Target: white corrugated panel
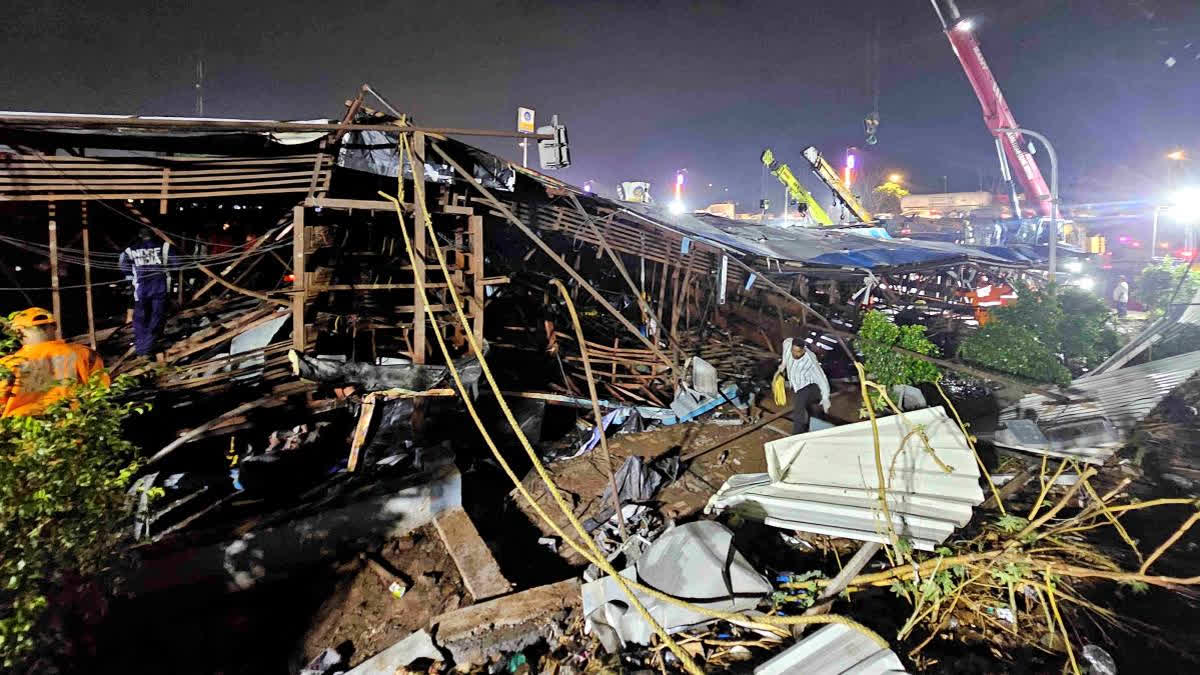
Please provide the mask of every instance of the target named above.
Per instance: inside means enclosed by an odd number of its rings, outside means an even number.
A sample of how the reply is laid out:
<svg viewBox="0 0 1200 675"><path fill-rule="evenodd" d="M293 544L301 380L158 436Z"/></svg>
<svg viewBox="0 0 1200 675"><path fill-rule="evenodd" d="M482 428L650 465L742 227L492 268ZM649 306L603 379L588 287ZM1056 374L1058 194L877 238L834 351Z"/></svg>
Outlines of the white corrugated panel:
<svg viewBox="0 0 1200 675"><path fill-rule="evenodd" d="M1073 399L1071 403L1063 404L1040 394L1030 394L1000 413L999 420L1032 419L1043 429L1098 417L1107 418L1122 436L1126 435L1172 391L1200 370L1200 350L1075 380L1069 387L1059 391ZM1011 445L1015 449L1054 456L1073 457L1085 462L1102 463L1115 452L1118 446L1084 446L1057 451Z"/></svg>
<svg viewBox="0 0 1200 675"><path fill-rule="evenodd" d="M870 637L856 630L840 624L828 624L801 641L789 647L768 661L755 668L754 675L785 675L795 673L807 675L880 675L906 672L898 657L891 650L879 647Z"/></svg>
<svg viewBox="0 0 1200 675"><path fill-rule="evenodd" d="M776 527L869 541L887 542L887 530L878 501L878 480L871 423L867 421L784 438L765 445L769 473L735 475L709 500L708 511L732 510ZM880 451L893 529L922 549L930 551L971 518L973 507L983 501L977 462L960 428L940 406L879 419ZM916 434L919 429L928 436L931 452Z"/></svg>

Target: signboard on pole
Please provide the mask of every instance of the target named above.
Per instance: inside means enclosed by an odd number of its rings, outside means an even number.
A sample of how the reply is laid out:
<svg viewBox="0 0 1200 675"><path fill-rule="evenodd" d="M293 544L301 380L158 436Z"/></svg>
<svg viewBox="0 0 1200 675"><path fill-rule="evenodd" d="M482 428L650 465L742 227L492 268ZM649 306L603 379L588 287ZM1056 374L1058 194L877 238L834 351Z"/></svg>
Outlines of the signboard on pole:
<svg viewBox="0 0 1200 675"><path fill-rule="evenodd" d="M521 133L535 133L535 110L530 108L519 107L517 118L517 130Z"/></svg>

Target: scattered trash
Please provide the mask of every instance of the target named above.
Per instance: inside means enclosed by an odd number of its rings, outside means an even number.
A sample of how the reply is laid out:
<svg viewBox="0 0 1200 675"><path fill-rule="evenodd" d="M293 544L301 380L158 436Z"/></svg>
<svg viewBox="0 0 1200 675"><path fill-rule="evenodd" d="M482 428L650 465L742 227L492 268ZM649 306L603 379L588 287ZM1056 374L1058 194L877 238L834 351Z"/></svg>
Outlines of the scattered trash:
<svg viewBox="0 0 1200 675"><path fill-rule="evenodd" d="M1082 658L1088 665L1092 675L1117 675L1118 671L1116 663L1112 656L1099 646L1092 644L1084 646L1082 650Z"/></svg>
<svg viewBox="0 0 1200 675"><path fill-rule="evenodd" d="M332 648L327 648L322 652L299 671L299 675L333 675L344 672L343 669L335 668L343 663L342 656L338 651Z"/></svg>
<svg viewBox="0 0 1200 675"><path fill-rule="evenodd" d="M389 591L394 598L398 599L403 598L409 588L397 581L391 583L388 588Z"/></svg>
<svg viewBox="0 0 1200 675"><path fill-rule="evenodd" d="M651 500L663 486L678 479L682 474L683 468L677 449L659 456L647 463L638 455L629 456L614 475L621 505L631 502L643 502ZM585 530L591 532L614 516L615 512L612 506L612 491L610 486L605 489L600 501L604 509L584 523Z"/></svg>
<svg viewBox="0 0 1200 675"><path fill-rule="evenodd" d="M510 656L506 665L506 669L508 673L515 673L523 666L527 665L527 658L523 652L519 652Z"/></svg>
<svg viewBox="0 0 1200 675"><path fill-rule="evenodd" d="M998 618L1011 624L1016 624L1016 619L1011 609L1007 607L998 607L990 610L990 613L994 614Z"/></svg>
<svg viewBox="0 0 1200 675"><path fill-rule="evenodd" d="M715 521L698 521L674 527L648 547L637 564L621 571L622 576L640 581L675 597L687 598L694 604L730 611L740 611L753 608L761 598L772 590L770 583L732 546L732 531ZM652 631L637 612L629 607L627 597L612 578L606 578L582 585L583 606L587 632L596 634L607 651L615 654L623 643L649 644ZM639 599L654 618L669 631L709 622L709 616L639 594Z"/></svg>
<svg viewBox="0 0 1200 675"><path fill-rule="evenodd" d="M538 539L538 544L545 546L555 553L557 553L559 543L557 539L553 537L542 537Z"/></svg>

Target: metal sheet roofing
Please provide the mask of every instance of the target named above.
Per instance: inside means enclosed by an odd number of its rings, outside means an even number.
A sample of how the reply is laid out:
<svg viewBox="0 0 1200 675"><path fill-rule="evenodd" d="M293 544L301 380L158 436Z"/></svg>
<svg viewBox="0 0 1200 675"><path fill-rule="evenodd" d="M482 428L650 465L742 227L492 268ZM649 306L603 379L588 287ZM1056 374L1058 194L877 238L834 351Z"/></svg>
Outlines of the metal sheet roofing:
<svg viewBox="0 0 1200 675"><path fill-rule="evenodd" d="M709 500L708 511L734 510L774 526L867 541L888 541L877 497L878 480L875 464L871 423L867 421L784 438L765 445L769 473L735 475ZM879 419L879 432L889 508L895 532L911 538L916 547L929 551L972 518L972 507L984 501L976 459L960 428L940 406ZM912 431L919 427L926 433L929 448Z"/></svg>
<svg viewBox="0 0 1200 675"><path fill-rule="evenodd" d="M1042 429L1102 417L1108 419L1123 438L1173 390L1200 370L1200 350L1075 380L1060 392L1072 399L1070 403L1062 404L1040 394L1029 394L1000 413L999 420L1032 419ZM1026 446L1001 445L1008 448L1058 456L1069 456L1088 462L1101 463L1115 452L1115 447L1082 446L1063 450L1051 450Z"/></svg>
<svg viewBox="0 0 1200 675"><path fill-rule="evenodd" d="M830 623L793 645L754 669L754 675L785 675L791 673L802 673L806 675L879 675L905 673L903 665L893 651L881 648L871 638L859 631L841 624Z"/></svg>

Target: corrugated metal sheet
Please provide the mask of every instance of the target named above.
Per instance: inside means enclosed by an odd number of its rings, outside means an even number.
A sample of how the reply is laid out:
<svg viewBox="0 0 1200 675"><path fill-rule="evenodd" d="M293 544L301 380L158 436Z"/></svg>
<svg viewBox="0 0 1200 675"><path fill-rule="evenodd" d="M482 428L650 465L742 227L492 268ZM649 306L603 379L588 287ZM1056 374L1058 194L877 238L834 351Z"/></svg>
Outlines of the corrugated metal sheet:
<svg viewBox="0 0 1200 675"><path fill-rule="evenodd" d="M871 423L867 421L784 438L765 445L768 473L733 475L709 501L708 512L731 509L774 526L867 541L887 542L887 535L879 505ZM879 420L881 456L893 529L911 539L916 547L930 551L971 518L973 506L983 502L976 459L958 425L939 406ZM932 454L914 432L919 428L927 435Z"/></svg>
<svg viewBox="0 0 1200 675"><path fill-rule="evenodd" d="M1070 386L1059 390L1073 400L1065 405L1039 394L1030 394L1000 413L999 420L1032 419L1043 430L1057 426L1102 417L1108 419L1123 438L1173 390L1200 370L1200 351L1197 351L1074 380ZM1102 463L1115 452L1117 446L1086 446L1056 450L1004 444L997 442L1001 447L1054 456L1071 457L1087 462Z"/></svg>
<svg viewBox="0 0 1200 675"><path fill-rule="evenodd" d="M856 630L840 624L828 624L806 638L783 651L768 661L755 668L754 675L783 675L800 672L805 675L878 675L901 674L906 672L896 654L890 650L880 648L871 638Z"/></svg>

